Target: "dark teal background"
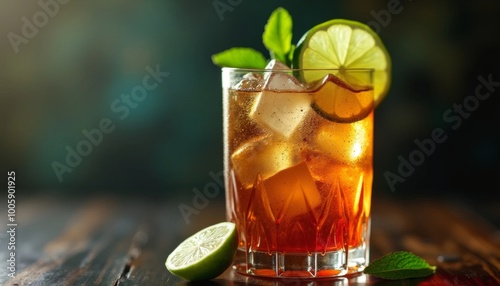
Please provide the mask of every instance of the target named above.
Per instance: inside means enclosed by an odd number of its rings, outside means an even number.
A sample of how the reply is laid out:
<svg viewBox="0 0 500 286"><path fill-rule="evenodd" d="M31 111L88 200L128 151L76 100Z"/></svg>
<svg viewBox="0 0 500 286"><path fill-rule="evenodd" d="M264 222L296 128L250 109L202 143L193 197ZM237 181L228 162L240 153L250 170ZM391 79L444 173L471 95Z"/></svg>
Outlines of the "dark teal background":
<svg viewBox="0 0 500 286"><path fill-rule="evenodd" d="M492 0L466 1L381 0L377 1L261 1L239 0L197 1L72 1L58 6L59 10L25 43L19 44L17 54L11 42L12 33L21 36L25 18L31 22L44 9L35 1L3 0L0 4L0 165L3 175L9 170L16 170L19 193L83 194L91 193L134 194L153 197L190 193L193 188L201 189L213 180L208 174L222 171L222 119L220 69L211 63L212 54L234 46L253 47L268 55L262 44L261 37L268 16L278 5L288 9L294 20L294 43L312 26L333 18L347 18L371 24L379 33L393 59L392 89L376 111L375 166L374 195L414 196L419 195L458 195L473 198L484 196L498 198L500 169L499 106L500 87L486 100L480 102L478 108L456 128L452 128L456 122L447 122L442 115L455 104L461 104L467 96L474 95L479 75L500 82L500 2ZM81 131L97 128L102 118L110 118L115 128L69 173L64 173L60 183L52 166L53 162L65 163L66 146L74 148L85 138ZM390 172L397 174L401 156L406 159L417 148L414 141L429 138L435 128L443 129L447 137L411 174L391 190L384 175ZM111 103L141 84L149 66L170 74L122 119L110 109Z"/></svg>

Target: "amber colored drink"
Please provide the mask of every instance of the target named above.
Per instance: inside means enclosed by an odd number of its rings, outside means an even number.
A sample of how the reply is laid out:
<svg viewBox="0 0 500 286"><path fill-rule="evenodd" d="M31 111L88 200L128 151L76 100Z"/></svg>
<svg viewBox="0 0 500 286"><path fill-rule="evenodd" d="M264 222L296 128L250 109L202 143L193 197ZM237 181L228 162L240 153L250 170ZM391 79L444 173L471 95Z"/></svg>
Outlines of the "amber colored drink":
<svg viewBox="0 0 500 286"><path fill-rule="evenodd" d="M226 70L224 89L224 139L227 218L237 224L239 235L239 249L234 263L239 272L252 275L280 277L309 277L336 276L363 270L368 260L368 244L370 224L370 208L373 173L373 94L370 71L357 71L367 73L367 82L361 87L354 87L334 76L330 75L315 83L301 83L297 72L269 71L265 72Z"/></svg>

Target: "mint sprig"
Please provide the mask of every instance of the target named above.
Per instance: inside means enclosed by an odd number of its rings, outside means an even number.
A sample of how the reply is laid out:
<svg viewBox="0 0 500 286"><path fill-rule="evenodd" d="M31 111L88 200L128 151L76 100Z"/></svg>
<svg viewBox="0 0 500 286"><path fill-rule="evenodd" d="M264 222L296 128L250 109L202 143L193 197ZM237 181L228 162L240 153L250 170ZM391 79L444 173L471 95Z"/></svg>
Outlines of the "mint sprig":
<svg viewBox="0 0 500 286"><path fill-rule="evenodd" d="M264 32L262 36L262 40L265 47L269 52L271 59L275 59L290 66L293 59L293 52L295 47L292 43L292 19L288 11L281 7L273 11L264 28ZM216 65L220 67L247 68L253 68L260 69L265 68L268 60L258 51L251 48L237 47L223 51L212 56L212 62Z"/></svg>
<svg viewBox="0 0 500 286"><path fill-rule="evenodd" d="M422 258L410 252L404 251L399 251L397 252L390 253L372 262L365 268L364 273L373 275L381 278L394 280L401 279L425 277L434 274L437 266L431 266Z"/></svg>
<svg viewBox="0 0 500 286"><path fill-rule="evenodd" d="M289 65L290 61L289 55L292 48L292 25L293 27L292 17L286 9L280 7L273 11L265 27L264 32L262 37L264 46L269 50L271 59L275 59Z"/></svg>
<svg viewBox="0 0 500 286"><path fill-rule="evenodd" d="M235 47L216 54L212 56L212 62L217 65L221 67L249 68L261 69L265 67L267 63L267 61L263 54L258 51L251 48L239 47Z"/></svg>

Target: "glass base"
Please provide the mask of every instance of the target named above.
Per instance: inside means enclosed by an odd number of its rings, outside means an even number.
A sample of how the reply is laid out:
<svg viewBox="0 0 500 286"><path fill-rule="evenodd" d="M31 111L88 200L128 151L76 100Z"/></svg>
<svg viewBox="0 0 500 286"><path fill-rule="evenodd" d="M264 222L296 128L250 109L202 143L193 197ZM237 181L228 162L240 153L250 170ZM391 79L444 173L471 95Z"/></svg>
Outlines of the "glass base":
<svg viewBox="0 0 500 286"><path fill-rule="evenodd" d="M239 273L247 275L267 277L292 278L302 277L304 278L335 277L362 272L367 265L369 258L369 253L367 244L356 248L351 248L347 252L343 250L328 252L323 254L318 252L314 253L287 253L285 254L276 252L269 254L270 253L250 250L247 254L245 249L238 249L235 258L233 266Z"/></svg>

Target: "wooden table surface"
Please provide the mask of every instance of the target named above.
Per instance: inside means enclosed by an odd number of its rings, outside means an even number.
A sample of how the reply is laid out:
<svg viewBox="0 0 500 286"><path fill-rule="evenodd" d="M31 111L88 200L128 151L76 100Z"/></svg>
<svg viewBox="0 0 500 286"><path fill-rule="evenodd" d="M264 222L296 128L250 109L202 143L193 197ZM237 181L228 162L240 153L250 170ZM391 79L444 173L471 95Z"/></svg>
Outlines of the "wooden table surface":
<svg viewBox="0 0 500 286"><path fill-rule="evenodd" d="M75 199L43 196L31 196L27 198L18 198L16 208L16 271L14 280L6 275L8 254L7 211L3 206L0 215L0 234L0 284L5 285L234 285L450 285L500 285L500 233L498 229L500 214L500 202L495 201L473 206L464 201L456 200L421 199L405 202L389 198L373 198L371 253L372 260L392 251L401 250L411 251L438 267L435 275L426 278L390 281L379 279L369 275L360 275L348 278L313 280L282 280L260 279L239 275L230 270L212 281L194 284L185 282L169 273L164 266L165 258L183 239L205 226L224 220L224 202L212 199L207 207L192 215L187 223L178 208L181 203L191 204L189 199L180 199L148 201L143 198L121 198L106 196Z"/></svg>

